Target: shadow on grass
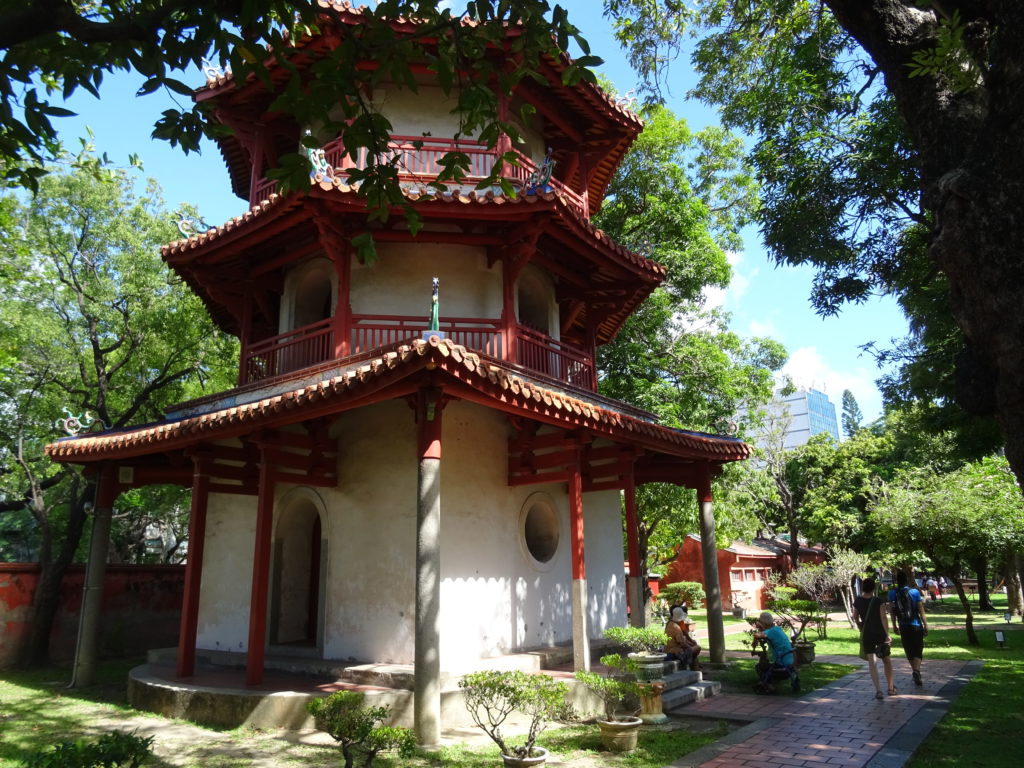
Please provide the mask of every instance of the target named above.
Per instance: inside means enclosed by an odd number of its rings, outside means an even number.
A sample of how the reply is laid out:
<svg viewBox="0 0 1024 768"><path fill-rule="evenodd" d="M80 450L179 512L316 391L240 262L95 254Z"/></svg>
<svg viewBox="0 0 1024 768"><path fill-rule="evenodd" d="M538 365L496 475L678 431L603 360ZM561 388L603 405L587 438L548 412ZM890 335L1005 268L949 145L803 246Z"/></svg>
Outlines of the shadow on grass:
<svg viewBox="0 0 1024 768"><path fill-rule="evenodd" d="M706 680L713 680L721 683L722 693L739 694L748 694L754 692L753 688L758 679L756 671L756 658L731 660L724 669L705 668L703 675ZM857 670L857 666L817 662L798 668L801 685L800 694L792 694L787 680L782 682L777 686L779 696L798 697L820 688Z"/></svg>

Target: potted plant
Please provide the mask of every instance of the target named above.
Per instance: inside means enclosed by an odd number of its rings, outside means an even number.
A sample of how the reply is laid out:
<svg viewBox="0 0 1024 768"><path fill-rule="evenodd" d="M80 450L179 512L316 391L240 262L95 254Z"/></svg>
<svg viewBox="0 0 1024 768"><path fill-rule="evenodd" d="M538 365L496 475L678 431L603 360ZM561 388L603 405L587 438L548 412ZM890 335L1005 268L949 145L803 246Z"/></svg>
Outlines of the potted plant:
<svg viewBox="0 0 1024 768"><path fill-rule="evenodd" d="M308 702L307 709L314 718L317 728L326 732L339 744L343 754L345 768L352 768L359 759L359 765L370 768L379 752L394 751L401 757L410 757L415 748L415 737L410 729L377 725L390 715L389 706L364 706L365 693L355 691L339 691L326 697L314 699Z"/></svg>
<svg viewBox="0 0 1024 768"><path fill-rule="evenodd" d="M823 626L828 619L827 615L816 602L809 600L799 600L792 599L774 601L771 605L772 609L782 617L782 623L789 631L794 650L795 661L796 665L805 665L814 661L815 655L815 643L806 637L805 630L811 626Z"/></svg>
<svg viewBox="0 0 1024 768"><path fill-rule="evenodd" d="M549 722L566 711L568 687L564 682L556 681L544 675L525 673L521 671L492 671L471 672L460 679L459 686L463 692L465 704L475 724L483 730L499 748L506 768L520 768L544 764L548 751L534 744ZM502 724L514 710L528 717L529 729L522 744L512 744L507 742L501 731Z"/></svg>
<svg viewBox="0 0 1024 768"><path fill-rule="evenodd" d="M663 678L666 655L663 649L668 635L659 627L630 627L610 627L604 631L604 637L619 646L624 647L630 651L629 658L635 662L635 675L638 681L651 682Z"/></svg>
<svg viewBox="0 0 1024 768"><path fill-rule="evenodd" d="M640 684L630 679L626 673L632 663L617 654L610 654L601 658L600 662L618 672L605 676L589 671L577 671L574 676L603 701L605 712L605 719L598 719L602 743L607 750L617 752L627 752L635 749L640 726L643 721L636 714L636 708L626 709L628 705L642 695L643 690Z"/></svg>
<svg viewBox="0 0 1024 768"><path fill-rule="evenodd" d="M747 591L731 591L732 615L734 618L745 619L747 618L747 608L741 605L748 597Z"/></svg>

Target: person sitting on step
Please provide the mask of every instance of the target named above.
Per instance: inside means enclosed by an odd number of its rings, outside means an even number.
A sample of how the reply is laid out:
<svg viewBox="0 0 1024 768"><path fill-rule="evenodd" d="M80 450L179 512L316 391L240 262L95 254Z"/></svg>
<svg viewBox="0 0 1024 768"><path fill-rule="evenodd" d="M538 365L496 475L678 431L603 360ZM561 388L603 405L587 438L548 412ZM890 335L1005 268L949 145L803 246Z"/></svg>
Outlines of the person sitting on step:
<svg viewBox="0 0 1024 768"><path fill-rule="evenodd" d="M691 629L695 623L690 619L682 606L676 605L671 608L670 618L665 627L665 633L668 637L665 647L665 651L669 660L678 661L683 668L701 669L696 657L702 649L692 636Z"/></svg>

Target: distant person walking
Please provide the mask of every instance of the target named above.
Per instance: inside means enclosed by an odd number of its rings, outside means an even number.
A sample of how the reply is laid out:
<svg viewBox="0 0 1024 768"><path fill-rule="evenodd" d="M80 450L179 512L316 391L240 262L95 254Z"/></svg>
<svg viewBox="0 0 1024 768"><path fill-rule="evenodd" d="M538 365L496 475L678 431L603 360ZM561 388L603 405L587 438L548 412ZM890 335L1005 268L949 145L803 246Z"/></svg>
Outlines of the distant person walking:
<svg viewBox="0 0 1024 768"><path fill-rule="evenodd" d="M888 631L888 623L885 617L888 607L885 601L876 596L876 580L870 576L862 582L862 594L853 600L854 616L861 631L861 656L867 660L869 672L876 692L875 699L883 699L876 662L876 658L882 659L887 685L887 691L890 696L895 695L896 691L893 680L893 671L891 659L891 637Z"/></svg>
<svg viewBox="0 0 1024 768"><path fill-rule="evenodd" d="M897 586L888 593L892 617L893 631L900 636L904 652L911 666L914 684L922 687L921 669L924 639L928 632L924 603L920 590L908 586L908 578L905 571L898 571L897 576Z"/></svg>

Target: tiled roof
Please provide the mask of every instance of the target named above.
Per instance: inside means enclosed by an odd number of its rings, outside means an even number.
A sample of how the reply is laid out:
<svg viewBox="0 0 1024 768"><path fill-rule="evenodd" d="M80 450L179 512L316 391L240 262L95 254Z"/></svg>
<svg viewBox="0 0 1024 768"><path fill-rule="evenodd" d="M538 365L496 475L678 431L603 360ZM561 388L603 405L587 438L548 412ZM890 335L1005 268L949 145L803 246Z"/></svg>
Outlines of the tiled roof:
<svg viewBox="0 0 1024 768"><path fill-rule="evenodd" d="M410 202L419 202L466 205L527 206L542 202L556 201L565 211L567 220L575 223L585 232L621 259L658 280L663 279L666 273L665 267L620 245L602 230L572 213L570 206L557 190L520 195L511 197L489 190L482 192L474 190L463 192L448 190L442 193L424 193L402 187L404 195ZM295 195L280 195L275 193L243 214L232 219L223 225L185 239L174 241L162 247L162 255L166 257L196 249L231 232L248 226L250 222L288 200L295 201ZM337 191L344 194L356 195L357 187L349 184L339 176L327 179L318 174L311 179L311 186L316 186L325 191Z"/></svg>
<svg viewBox="0 0 1024 768"><path fill-rule="evenodd" d="M722 462L746 459L750 454L749 446L736 439L666 428L532 381L501 364L434 336L427 341L416 340L383 348L378 357L359 362L319 382L264 398L253 392L253 401L224 407L211 406L210 412L137 428L65 438L44 448L47 455L60 462L85 462L157 453L207 441L242 435L259 428L281 426L308 418L310 408L330 412L344 411L345 399L358 399L422 369L444 372L454 395L459 397L456 382L485 396L477 401L525 414L546 423L587 430L598 435L637 444L660 453Z"/></svg>
<svg viewBox="0 0 1024 768"><path fill-rule="evenodd" d="M606 106L639 128L643 126L643 120L625 105L631 101L627 99L614 99L606 93L596 84L582 81L581 86L590 88ZM345 17L352 24L359 23L358 17L366 6L353 4L347 0L316 0L321 8L329 8ZM229 72L208 77L205 85L197 89L197 92L217 90L233 82L233 75ZM479 24L465 15L460 20L462 26L475 26ZM571 63L571 57L563 53L558 64L563 67ZM412 18L398 17L397 24L415 24L416 20ZM314 38L308 38L298 41L297 47L300 47Z"/></svg>

